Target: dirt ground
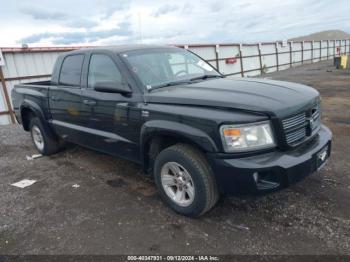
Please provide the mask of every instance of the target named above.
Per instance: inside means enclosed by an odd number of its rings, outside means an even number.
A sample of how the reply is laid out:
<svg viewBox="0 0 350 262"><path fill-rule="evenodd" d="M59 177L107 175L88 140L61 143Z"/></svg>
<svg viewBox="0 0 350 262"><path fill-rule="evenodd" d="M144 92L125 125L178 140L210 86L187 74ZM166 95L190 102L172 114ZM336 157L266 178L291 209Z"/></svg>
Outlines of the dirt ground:
<svg viewBox="0 0 350 262"><path fill-rule="evenodd" d="M51 157L44 157L29 161L25 157L36 153L29 136L18 126L0 126L0 254L7 254L216 254L350 254L350 71L335 70L329 61L265 75L270 78L298 82L315 87L322 94L323 121L332 129L334 136L332 157L327 166L320 172L314 174L297 184L285 190L265 196L235 197L224 197L213 210L199 219L186 218L176 214L164 205L157 195L153 182L143 175L139 167L127 161L105 155L79 147L73 146ZM32 186L22 189L9 185L25 178L38 180Z"/></svg>

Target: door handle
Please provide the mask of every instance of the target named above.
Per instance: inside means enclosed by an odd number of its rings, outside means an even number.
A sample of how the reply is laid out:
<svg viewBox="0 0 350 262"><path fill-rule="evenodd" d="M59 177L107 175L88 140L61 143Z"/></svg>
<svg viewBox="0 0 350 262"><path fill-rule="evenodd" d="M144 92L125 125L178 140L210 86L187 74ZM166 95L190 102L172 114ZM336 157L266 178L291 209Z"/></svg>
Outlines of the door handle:
<svg viewBox="0 0 350 262"><path fill-rule="evenodd" d="M51 100L54 101L60 101L61 99L60 98L55 96L51 96Z"/></svg>
<svg viewBox="0 0 350 262"><path fill-rule="evenodd" d="M95 106L96 105L96 101L92 100L83 100L83 103L86 105L91 106Z"/></svg>

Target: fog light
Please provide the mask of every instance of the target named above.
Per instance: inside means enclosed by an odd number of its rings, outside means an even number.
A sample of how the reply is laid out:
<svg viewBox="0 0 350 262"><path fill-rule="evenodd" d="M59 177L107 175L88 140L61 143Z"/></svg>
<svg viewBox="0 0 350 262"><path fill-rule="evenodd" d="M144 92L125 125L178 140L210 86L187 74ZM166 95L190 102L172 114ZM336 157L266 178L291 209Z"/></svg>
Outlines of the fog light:
<svg viewBox="0 0 350 262"><path fill-rule="evenodd" d="M259 179L258 172L254 172L253 175L253 177L256 183L258 182L258 177Z"/></svg>

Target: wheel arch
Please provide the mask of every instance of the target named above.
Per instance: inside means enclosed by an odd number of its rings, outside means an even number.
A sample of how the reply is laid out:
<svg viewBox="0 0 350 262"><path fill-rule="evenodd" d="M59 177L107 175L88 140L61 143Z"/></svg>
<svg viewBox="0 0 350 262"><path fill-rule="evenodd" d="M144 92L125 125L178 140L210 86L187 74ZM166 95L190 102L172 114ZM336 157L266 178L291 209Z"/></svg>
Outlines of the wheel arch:
<svg viewBox="0 0 350 262"><path fill-rule="evenodd" d="M141 158L144 170L148 172L152 171L154 161L157 155L164 149L175 144L180 143L188 144L203 152L217 152L217 147L212 139L204 131L181 123L161 120L156 120L145 123L141 130Z"/></svg>
<svg viewBox="0 0 350 262"><path fill-rule="evenodd" d="M41 121L45 128L49 128L45 115L41 107L33 101L25 99L20 107L20 114L23 128L25 131L29 131L30 127L30 122L31 118L36 117L38 117Z"/></svg>

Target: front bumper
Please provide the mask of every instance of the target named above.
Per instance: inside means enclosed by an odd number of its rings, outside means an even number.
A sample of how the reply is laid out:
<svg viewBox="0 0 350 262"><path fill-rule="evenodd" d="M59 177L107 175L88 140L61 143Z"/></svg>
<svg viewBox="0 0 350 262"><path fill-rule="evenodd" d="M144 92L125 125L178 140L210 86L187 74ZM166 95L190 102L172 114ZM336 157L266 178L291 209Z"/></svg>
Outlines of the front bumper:
<svg viewBox="0 0 350 262"><path fill-rule="evenodd" d="M217 155L213 154L207 154L208 158L216 178L219 188L222 193L248 193L267 192L279 189L287 186L300 180L306 176L314 172L318 169L317 160L318 153L328 145L328 158L330 154L332 133L326 126L322 125L318 134L312 140L297 148L289 151L281 151L277 150L272 152L241 158L221 158Z"/></svg>

